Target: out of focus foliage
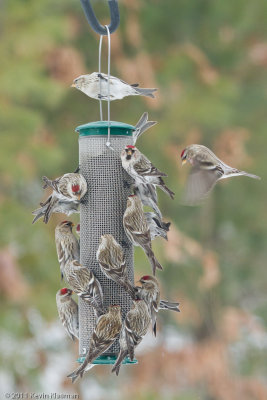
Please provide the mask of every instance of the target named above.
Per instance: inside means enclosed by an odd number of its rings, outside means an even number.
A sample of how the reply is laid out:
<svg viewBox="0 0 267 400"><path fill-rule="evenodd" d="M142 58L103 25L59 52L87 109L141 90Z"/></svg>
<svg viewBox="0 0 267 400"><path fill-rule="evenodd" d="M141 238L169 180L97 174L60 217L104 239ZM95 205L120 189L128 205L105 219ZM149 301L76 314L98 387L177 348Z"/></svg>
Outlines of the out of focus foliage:
<svg viewBox="0 0 267 400"><path fill-rule="evenodd" d="M202 399L267 399L266 377L267 335L266 203L267 93L267 45L266 26L267 4L265 0L245 1L200 0L196 2L181 0L120 0L121 24L117 32L112 35L112 74L132 83L139 82L142 87L158 87L157 100L130 97L111 104L111 119L135 124L144 110L149 112L150 119L160 122L140 139L138 146L158 167L168 173L167 184L177 193L174 202L163 194L159 194L163 214L172 224L168 242L154 241L154 248L164 267L164 271L158 275L162 283L162 291L169 299L180 299L182 312L178 316L165 313L160 316L162 336L169 325L178 333L192 339L184 348L174 348L169 358L167 350L158 349L143 357L138 367L128 368L127 380L132 387L133 398L143 400L165 398L184 400ZM69 86L77 75L98 70L98 39L87 23L78 0L53 1L49 0L3 0L0 5L0 123L1 135L0 252L1 324L3 332L11 332L15 339L28 342L33 334L29 326L28 310L36 309L48 323L56 319L55 293L61 285L54 241L54 228L61 218L58 214L46 227L41 221L32 226L31 212L44 197L41 180L42 175L53 177L76 169L78 161L77 136L74 132L76 125L99 119L98 103ZM179 157L184 146L195 142L210 146L226 163L262 176L262 182L242 177L219 183L206 203L200 207L182 207L179 202L187 171L185 166L182 170ZM13 374L18 389L30 387L44 367L43 359L28 369L31 378L15 369L16 361L7 356L1 366ZM150 268L142 251L136 250L136 277ZM97 1L94 8L103 23L109 20L107 2ZM163 363L167 373L158 388L155 375L164 373ZM103 51L103 70L106 64L105 45ZM202 375L196 366L203 365ZM148 372L153 363L153 374ZM173 371L183 376L180 380ZM108 381L114 390L114 382Z"/></svg>

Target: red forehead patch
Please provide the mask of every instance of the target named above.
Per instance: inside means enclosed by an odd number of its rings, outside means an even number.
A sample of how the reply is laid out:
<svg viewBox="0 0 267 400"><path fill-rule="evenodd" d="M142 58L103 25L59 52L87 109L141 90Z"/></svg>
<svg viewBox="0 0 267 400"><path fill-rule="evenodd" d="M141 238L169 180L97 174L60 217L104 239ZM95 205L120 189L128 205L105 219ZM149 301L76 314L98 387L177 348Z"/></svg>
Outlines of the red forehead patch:
<svg viewBox="0 0 267 400"><path fill-rule="evenodd" d="M63 288L60 290L60 294L63 295L67 293L68 291L68 289L67 288Z"/></svg>
<svg viewBox="0 0 267 400"><path fill-rule="evenodd" d="M185 148L181 153L181 159L183 157L185 150Z"/></svg>
<svg viewBox="0 0 267 400"><path fill-rule="evenodd" d="M80 191L80 187L77 183L76 185L72 185L72 191L75 193Z"/></svg>
<svg viewBox="0 0 267 400"><path fill-rule="evenodd" d="M69 223L70 221L65 220L61 222L62 225L65 224Z"/></svg>
<svg viewBox="0 0 267 400"><path fill-rule="evenodd" d="M135 146L131 145L127 145L126 148L135 149Z"/></svg>
<svg viewBox="0 0 267 400"><path fill-rule="evenodd" d="M150 276L146 275L147 276L144 276L140 279L145 280L150 280Z"/></svg>

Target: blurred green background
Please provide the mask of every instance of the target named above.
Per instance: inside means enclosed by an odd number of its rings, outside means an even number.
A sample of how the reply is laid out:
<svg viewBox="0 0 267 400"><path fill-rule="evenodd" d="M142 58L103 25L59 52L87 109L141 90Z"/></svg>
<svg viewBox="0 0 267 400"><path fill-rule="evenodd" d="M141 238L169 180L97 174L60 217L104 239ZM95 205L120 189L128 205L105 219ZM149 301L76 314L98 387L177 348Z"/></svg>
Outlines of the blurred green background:
<svg viewBox="0 0 267 400"><path fill-rule="evenodd" d="M123 367L118 378L110 374L110 367L96 367L74 386L65 376L74 369L78 352L77 345L70 343L57 319L55 293L60 288L59 271L54 241L54 227L65 216L55 215L48 225L38 222L33 227L31 212L44 197L41 180L43 174L51 178L76 169L78 157L78 138L74 130L77 125L99 119L98 103L69 86L82 73L90 73L98 69L98 37L89 27L78 0L53 1L49 0L1 0L0 7L0 126L1 131L0 254L1 323L0 338L0 386L3 399L5 392L79 394L81 399L196 400L265 400L267 396L267 271L266 267L267 245L266 203L267 91L267 2L263 0L248 1L242 0L200 0L196 2L181 0L120 0L121 26L112 36L111 73L131 83L139 82L141 87L159 87L155 100L133 97L111 103L111 119L135 125L142 113L148 110L150 119L159 122L138 141L138 148L149 157L156 166L168 173L167 184L177 194L174 201L159 192L160 206L166 221L172 222L168 243L158 239L152 245L165 270L159 276L164 298L181 301L181 314L161 312L157 340L148 335L137 352L138 366ZM183 207L178 203L189 169L181 168L180 153L186 144L200 143L210 147L223 160L233 166L261 176L261 182L242 177L220 182L202 207ZM151 270L141 250L136 250L136 278ZM110 21L106 1L97 1L94 8L102 24ZM104 41L102 70L106 72L106 39Z"/></svg>

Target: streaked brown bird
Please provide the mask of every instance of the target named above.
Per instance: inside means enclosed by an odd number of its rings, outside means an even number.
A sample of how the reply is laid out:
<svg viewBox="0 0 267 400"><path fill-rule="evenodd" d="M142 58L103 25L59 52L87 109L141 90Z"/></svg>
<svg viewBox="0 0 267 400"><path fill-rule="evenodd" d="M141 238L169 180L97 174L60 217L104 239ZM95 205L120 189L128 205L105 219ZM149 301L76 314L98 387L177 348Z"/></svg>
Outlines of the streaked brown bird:
<svg viewBox="0 0 267 400"><path fill-rule="evenodd" d="M59 317L61 322L71 339L75 341L75 337L79 340L79 327L78 310L78 306L76 302L72 298L72 290L66 288L62 288L57 292L56 297L56 301Z"/></svg>
<svg viewBox="0 0 267 400"><path fill-rule="evenodd" d="M100 237L100 243L99 247L97 251L97 259L101 268L102 272L110 279L114 281L123 287L130 295L135 300L135 290L133 285L130 281L127 274L127 267L122 247L119 244L111 234L106 234Z"/></svg>
<svg viewBox="0 0 267 400"><path fill-rule="evenodd" d="M109 306L108 312L98 318L94 331L91 337L89 345L89 349L81 366L67 376L72 379L73 383L79 376L82 377L89 364L91 363L98 357L103 353L110 348L110 347L115 341L119 335L122 327L121 310L119 305Z"/></svg>
<svg viewBox="0 0 267 400"><path fill-rule="evenodd" d="M140 282L142 286L137 288L138 290L138 297L144 300L146 303L150 312L151 317L152 321L152 331L156 337L156 326L157 314L159 309L160 301L160 289L158 281L154 276L145 275L140 278L139 282Z"/></svg>
<svg viewBox="0 0 267 400"><path fill-rule="evenodd" d="M61 277L63 279L64 273L65 265L68 261L73 260L80 261L80 248L79 243L72 231L74 224L70 221L65 220L57 225L55 229L55 240L58 259L60 265Z"/></svg>
<svg viewBox="0 0 267 400"><path fill-rule="evenodd" d="M88 302L94 309L97 316L103 314L103 294L101 286L99 282L93 273L89 268L83 266L76 260L71 260L66 263L64 271L64 275L66 280L75 293L84 300Z"/></svg>
<svg viewBox="0 0 267 400"><path fill-rule="evenodd" d="M152 268L153 275L155 275L156 269L163 269L153 253L151 246L151 237L150 232L143 209L141 201L136 195L130 195L127 200L127 207L123 217L123 223L124 229L131 242L136 246L139 246L143 249L149 260Z"/></svg>
<svg viewBox="0 0 267 400"><path fill-rule="evenodd" d="M121 331L119 343L120 343L120 351L116 361L111 371L114 372L118 375L120 370L121 365L125 357L129 355L131 362L134 358L134 352L136 347L141 341L147 332L151 321L151 317L147 305L144 300L138 300L134 301L130 310L127 314Z"/></svg>

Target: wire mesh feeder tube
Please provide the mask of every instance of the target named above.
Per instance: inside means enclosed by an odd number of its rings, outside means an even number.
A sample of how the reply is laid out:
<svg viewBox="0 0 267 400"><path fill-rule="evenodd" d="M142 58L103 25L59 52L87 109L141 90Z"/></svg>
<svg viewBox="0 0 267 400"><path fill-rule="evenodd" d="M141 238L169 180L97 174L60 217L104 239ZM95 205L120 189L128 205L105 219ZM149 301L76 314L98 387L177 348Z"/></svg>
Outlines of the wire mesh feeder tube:
<svg viewBox="0 0 267 400"><path fill-rule="evenodd" d="M87 181L88 191L80 206L80 252L81 264L91 269L101 284L103 291L105 312L110 304L117 304L121 306L123 320L131 306L132 300L122 287L106 277L102 272L96 259L96 254L99 244L100 237L104 234L112 234L118 243L122 246L127 263L129 279L134 283L133 248L124 231L123 224L123 215L125 211L127 198L131 193L130 185L132 181L121 165L120 153L125 146L132 143L132 136L133 126L117 122L110 122L110 131L111 143L113 150L109 149L106 145L108 130L108 123L104 120L83 125L76 128L79 135L79 158L80 172ZM80 333L79 350L80 356L78 361L82 363L89 346L89 342L96 323L96 319L92 307L85 301L79 298L79 319ZM95 360L94 364L114 364L119 351L119 344L118 339L107 352ZM132 362L126 358L123 363L137 363L136 359Z"/></svg>

